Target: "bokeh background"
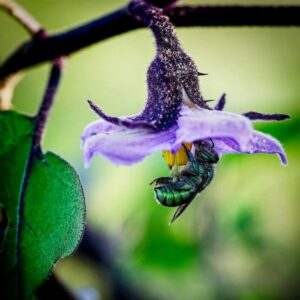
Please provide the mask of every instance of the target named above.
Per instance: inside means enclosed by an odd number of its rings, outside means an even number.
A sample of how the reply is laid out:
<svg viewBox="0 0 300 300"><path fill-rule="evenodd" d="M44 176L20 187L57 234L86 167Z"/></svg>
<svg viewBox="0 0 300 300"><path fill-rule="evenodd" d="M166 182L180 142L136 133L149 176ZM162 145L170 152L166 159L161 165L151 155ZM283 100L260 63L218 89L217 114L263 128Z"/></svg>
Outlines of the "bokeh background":
<svg viewBox="0 0 300 300"><path fill-rule="evenodd" d="M217 167L216 176L211 184L172 226L167 225L174 211L157 205L149 184L154 178L168 175L167 167L159 152L133 167L116 167L97 156L89 169L84 169L80 144L80 136L85 126L97 118L87 105L86 100L91 98L108 113L114 115L125 115L137 113L142 109L146 96L145 72L154 54L154 43L150 32L144 28L109 39L72 55L68 61L43 144L44 150L53 150L70 162L80 174L86 196L87 206L87 222L96 235L110 256L113 266L97 263L77 253L71 257L60 261L53 271L74 291L95 289L101 299L113 299L115 274L124 284L141 291L141 299L186 299L190 300L207 299L296 299L299 295L300 239L299 197L300 171L300 134L300 28L275 28L177 28L178 35L185 49L194 59L200 71L210 73L205 78L201 77L201 89L206 99L216 99L225 91L227 95L227 110L235 112L256 111L268 113L278 112L291 114L292 120L279 123L267 123L255 125L260 130L271 134L282 142L288 155L289 165L284 168L275 155L228 155L223 157ZM98 17L125 4L125 1L69 1L23 0L19 2L35 16L48 31L57 32ZM31 115L36 112L49 73L49 63L27 70L24 77L16 89L13 103L16 110ZM0 60L4 59L20 42L28 38L24 29L0 10ZM300 4L300 1L216 1L212 3L269 4ZM181 3L201 4L205 2L190 0Z"/></svg>

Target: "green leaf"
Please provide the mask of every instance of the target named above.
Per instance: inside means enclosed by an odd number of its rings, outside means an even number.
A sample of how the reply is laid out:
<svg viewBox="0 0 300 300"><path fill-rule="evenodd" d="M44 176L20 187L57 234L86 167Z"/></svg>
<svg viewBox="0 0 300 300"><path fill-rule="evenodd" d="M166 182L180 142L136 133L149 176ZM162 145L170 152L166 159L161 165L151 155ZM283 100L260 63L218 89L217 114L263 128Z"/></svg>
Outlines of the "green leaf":
<svg viewBox="0 0 300 300"><path fill-rule="evenodd" d="M7 216L8 225L0 242L0 284L4 286L0 290L0 299L30 299L35 290L48 276L53 266L60 258L70 255L79 243L83 231L85 212L84 197L80 181L74 169L65 161L54 153L49 152L44 155L32 155L30 160L33 126L33 121L28 117L10 111L0 113L0 172L1 176L0 185L0 205L2 212L2 216ZM28 172L28 162L31 166Z"/></svg>

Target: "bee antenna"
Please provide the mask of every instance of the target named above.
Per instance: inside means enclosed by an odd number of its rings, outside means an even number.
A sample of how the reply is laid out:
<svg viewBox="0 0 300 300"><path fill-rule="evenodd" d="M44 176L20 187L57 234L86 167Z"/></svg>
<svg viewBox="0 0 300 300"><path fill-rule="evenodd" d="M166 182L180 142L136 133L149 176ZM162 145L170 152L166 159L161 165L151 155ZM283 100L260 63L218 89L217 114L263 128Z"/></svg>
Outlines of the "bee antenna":
<svg viewBox="0 0 300 300"><path fill-rule="evenodd" d="M154 179L153 181L149 183L150 186L154 185L154 184L157 180L158 179Z"/></svg>

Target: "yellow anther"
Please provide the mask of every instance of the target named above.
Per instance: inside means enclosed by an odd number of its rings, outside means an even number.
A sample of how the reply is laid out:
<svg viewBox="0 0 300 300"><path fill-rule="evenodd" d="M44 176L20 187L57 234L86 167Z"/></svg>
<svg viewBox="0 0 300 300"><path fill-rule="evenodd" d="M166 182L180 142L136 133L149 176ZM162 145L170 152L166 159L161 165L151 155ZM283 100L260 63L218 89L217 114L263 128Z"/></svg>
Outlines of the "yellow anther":
<svg viewBox="0 0 300 300"><path fill-rule="evenodd" d="M185 148L183 146L175 153L174 154L169 151L163 151L162 154L164 158L169 166L169 167L173 167L174 165L181 166L186 165L188 161L188 159ZM184 143L185 147L189 150L191 150L192 146L192 144L188 143Z"/></svg>

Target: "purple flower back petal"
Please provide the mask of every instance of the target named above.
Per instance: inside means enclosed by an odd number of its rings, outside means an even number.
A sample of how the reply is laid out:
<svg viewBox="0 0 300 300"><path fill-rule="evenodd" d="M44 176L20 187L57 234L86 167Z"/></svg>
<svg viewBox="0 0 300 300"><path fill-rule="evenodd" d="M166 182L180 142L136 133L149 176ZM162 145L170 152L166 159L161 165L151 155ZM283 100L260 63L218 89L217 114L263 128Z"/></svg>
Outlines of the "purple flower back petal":
<svg viewBox="0 0 300 300"><path fill-rule="evenodd" d="M221 138L213 139L214 143L215 150L217 151L219 155L231 153L237 153L254 154L258 153L277 154L279 157L283 165L287 165L287 161L286 154L282 146L279 141L269 135L253 130L252 137L249 142L246 149L242 151L238 144L230 138Z"/></svg>
<svg viewBox="0 0 300 300"><path fill-rule="evenodd" d="M101 133L118 131L119 130L119 126L112 124L103 120L98 120L91 123L85 128L83 133L81 137L81 145L83 148L83 144L87 141L86 140L92 136L96 135L100 132Z"/></svg>
<svg viewBox="0 0 300 300"><path fill-rule="evenodd" d="M150 130L140 129L129 129L120 126L112 125L104 121L99 121L91 124L86 128L82 136L82 146L84 154L84 161L86 166L89 166L91 159L96 155L101 155L106 159L117 165L130 165L142 161L147 156L156 151L171 150L175 139L175 132L176 128L172 128L169 130L157 133Z"/></svg>
<svg viewBox="0 0 300 300"><path fill-rule="evenodd" d="M224 93L220 98L217 103L214 109L220 111L222 111L224 109L226 102L226 94Z"/></svg>
<svg viewBox="0 0 300 300"><path fill-rule="evenodd" d="M230 138L236 142L242 149L246 149L248 143L252 135L252 123L245 117L232 113L202 109L192 109L184 107L181 112L181 115L178 121L178 129L176 133L177 139L175 144L180 144L184 142L191 142L202 139L224 137Z"/></svg>
<svg viewBox="0 0 300 300"><path fill-rule="evenodd" d="M251 112L244 113L242 114L251 120L255 120L272 121L282 121L288 119L290 119L290 116L286 114L276 114L278 113L270 114L266 114L250 111Z"/></svg>

